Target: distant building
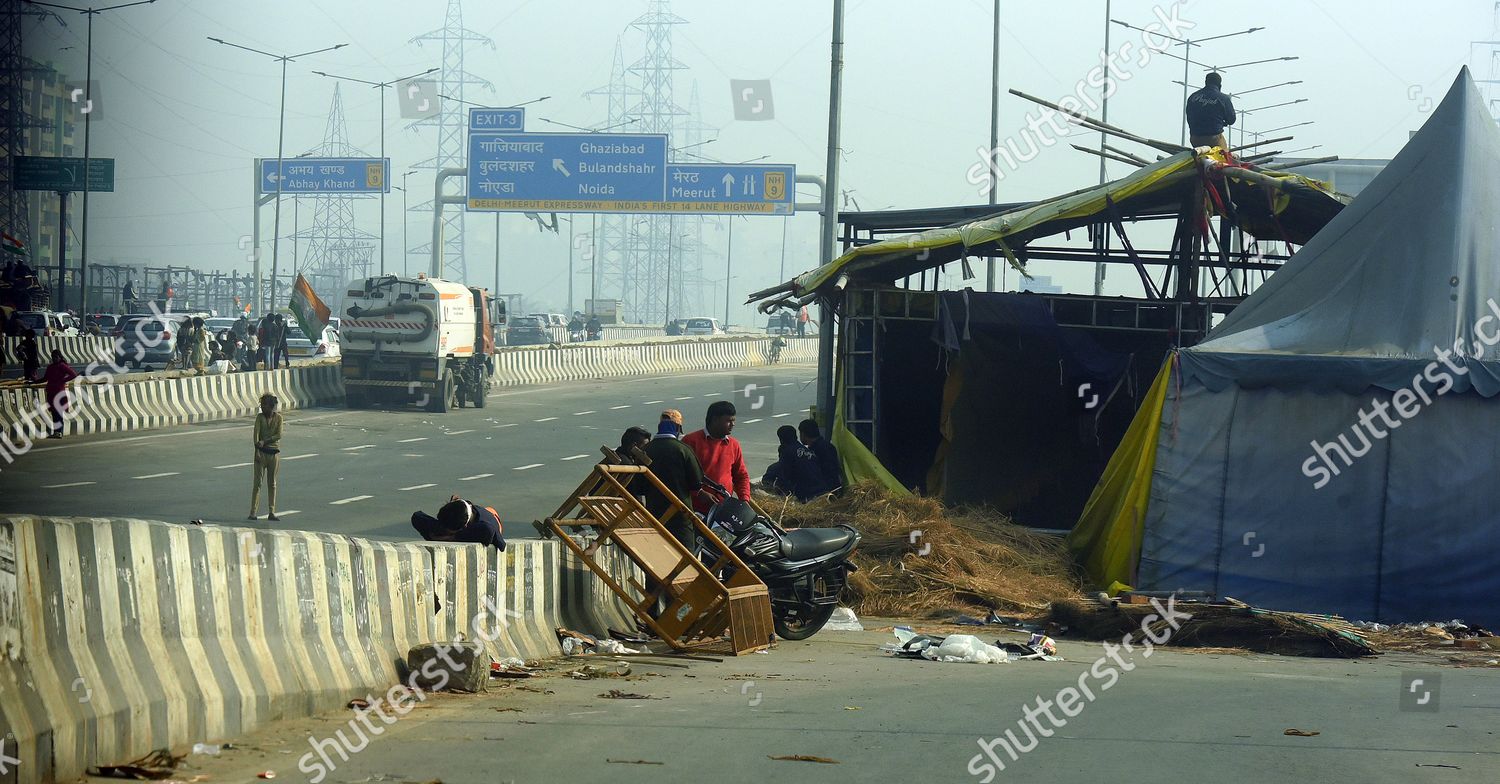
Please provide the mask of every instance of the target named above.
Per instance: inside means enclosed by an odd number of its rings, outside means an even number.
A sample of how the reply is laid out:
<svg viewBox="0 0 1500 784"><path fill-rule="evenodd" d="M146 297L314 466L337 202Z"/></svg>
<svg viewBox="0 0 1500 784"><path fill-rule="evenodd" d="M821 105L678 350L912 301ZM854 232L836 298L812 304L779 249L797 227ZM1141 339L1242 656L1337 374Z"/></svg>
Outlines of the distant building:
<svg viewBox="0 0 1500 784"><path fill-rule="evenodd" d="M1035 275L1028 279L1023 279L1019 290L1025 292L1044 294L1058 294L1063 293L1063 287L1053 284L1051 276L1039 275Z"/></svg>
<svg viewBox="0 0 1500 784"><path fill-rule="evenodd" d="M24 154L32 156L82 156L82 129L73 120L76 109L69 96L69 88L62 75L49 65L38 64L23 71L22 93L32 125L25 129ZM36 264L55 268L57 257L59 198L54 192L30 191L26 196L30 220L32 245L29 249ZM70 226L78 208L70 206ZM77 237L69 237L69 246L75 243Z"/></svg>
<svg viewBox="0 0 1500 784"><path fill-rule="evenodd" d="M1386 159L1342 159L1337 161L1295 167L1292 171L1310 178L1330 183L1335 190L1346 195L1357 196L1390 161ZM1309 159L1301 158L1284 158L1279 157L1269 160L1267 164L1281 164Z"/></svg>

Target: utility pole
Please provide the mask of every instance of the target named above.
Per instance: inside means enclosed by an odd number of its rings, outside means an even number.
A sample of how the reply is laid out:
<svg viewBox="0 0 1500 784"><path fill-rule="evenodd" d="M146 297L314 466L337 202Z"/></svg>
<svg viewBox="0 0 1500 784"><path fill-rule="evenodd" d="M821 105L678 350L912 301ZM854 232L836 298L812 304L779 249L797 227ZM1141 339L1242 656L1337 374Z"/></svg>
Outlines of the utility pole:
<svg viewBox="0 0 1500 784"><path fill-rule="evenodd" d="M833 18L831 34L829 115L820 256L823 265L833 260L837 216L835 196L839 193L838 184L840 111L842 85L844 0L833 0ZM817 401L819 415L830 429L834 421L834 401L833 378L835 312L830 302L820 302L819 357L817 384Z"/></svg>
<svg viewBox="0 0 1500 784"><path fill-rule="evenodd" d="M997 149L999 144L999 110L998 106L1000 93L1000 0L993 1L992 79L990 139L988 168L990 175L989 203L992 207L997 205L999 176L996 166ZM991 254L987 259L987 291L995 291L997 261Z"/></svg>
<svg viewBox="0 0 1500 784"><path fill-rule="evenodd" d="M278 280L279 246L280 233L279 226L284 164L284 137L287 63L296 59L339 49L348 45L344 43L292 55L281 55L207 36L208 40L224 45L269 57L281 63L281 75L278 130L277 164L275 172L276 189L274 196L273 241L273 255L270 310L275 311ZM256 310L258 315L263 305L260 288L260 255L258 247L254 255L254 268L256 291Z"/></svg>
<svg viewBox="0 0 1500 784"><path fill-rule="evenodd" d="M1095 247L1101 259L1095 263L1093 292L1095 296L1101 296L1106 272L1106 264L1102 259L1109 246L1104 222L1100 222L1096 232ZM1108 122L1108 100L1111 90L1109 62L1105 62L1101 107L1103 122ZM1111 0L1105 0L1104 50L1106 58L1110 56L1111 28L1110 20L1111 14ZM1107 180L1106 160L1103 156L1105 145L1107 141L1107 134L1101 131L1100 138L1099 185L1103 185Z"/></svg>

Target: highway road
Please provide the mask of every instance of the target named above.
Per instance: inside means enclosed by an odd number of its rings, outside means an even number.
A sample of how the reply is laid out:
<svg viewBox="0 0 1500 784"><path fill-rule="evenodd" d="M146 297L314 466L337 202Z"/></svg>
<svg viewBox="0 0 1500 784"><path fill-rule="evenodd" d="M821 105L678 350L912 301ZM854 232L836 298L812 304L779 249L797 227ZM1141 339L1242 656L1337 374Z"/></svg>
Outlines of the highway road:
<svg viewBox="0 0 1500 784"><path fill-rule="evenodd" d="M552 512L599 458L601 445L615 446L626 427L639 424L653 431L663 408L682 409L688 430L700 428L707 405L718 399L734 399L741 413L734 435L742 441L753 478L775 459L775 428L800 421L813 401L815 367L789 364L771 368L573 382L494 391L485 410L464 409L440 416L410 409L354 411L326 408L287 412L280 473L278 522L248 521L252 450L249 419L43 442L11 466L0 465L0 513L144 518L184 523L197 519L220 524L310 530L380 538L413 539L408 519L414 509L433 511L454 492L495 507L507 523L507 537L535 537L530 522ZM754 402L734 392L749 380L758 383ZM772 390L757 410L761 386Z"/></svg>

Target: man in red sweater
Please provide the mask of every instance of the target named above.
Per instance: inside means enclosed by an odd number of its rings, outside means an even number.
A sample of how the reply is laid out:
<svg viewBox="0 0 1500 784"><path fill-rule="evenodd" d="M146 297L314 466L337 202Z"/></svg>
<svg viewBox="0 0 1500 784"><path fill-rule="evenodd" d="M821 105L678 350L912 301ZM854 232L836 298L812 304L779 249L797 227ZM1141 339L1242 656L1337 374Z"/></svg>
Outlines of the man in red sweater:
<svg viewBox="0 0 1500 784"><path fill-rule="evenodd" d="M731 436L736 421L736 409L731 401L717 401L708 407L705 429L688 434L682 438L683 443L692 449L702 469L703 476L731 489L736 496L745 500L750 499L750 476L744 461L740 443ZM700 492L694 499L694 508L700 512L707 512L711 505Z"/></svg>

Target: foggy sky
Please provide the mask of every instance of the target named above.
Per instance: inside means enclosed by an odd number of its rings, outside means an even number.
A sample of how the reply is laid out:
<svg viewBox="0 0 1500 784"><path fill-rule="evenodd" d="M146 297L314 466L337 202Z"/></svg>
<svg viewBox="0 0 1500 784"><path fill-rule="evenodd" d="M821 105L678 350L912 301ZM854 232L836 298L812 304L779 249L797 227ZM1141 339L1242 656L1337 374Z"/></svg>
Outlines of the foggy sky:
<svg viewBox="0 0 1500 784"><path fill-rule="evenodd" d="M250 233L252 159L276 155L279 66L270 59L215 44L207 36L291 53L347 41L344 49L292 63L288 70L286 156L320 145L335 82L311 73L314 69L381 81L439 65L440 47L408 44L409 37L441 27L447 0L261 0L161 0L99 17L94 28L94 73L101 95L101 119L93 126L92 155L117 158L117 192L90 197L90 261L133 261L249 271L238 238ZM1251 117L1252 131L1315 119L1280 149L1322 145L1308 154L1380 159L1393 156L1464 65L1479 66L1475 78L1490 78L1487 61L1470 61L1470 40L1492 38L1491 3L1474 0L1423 3L1298 0L1226 3L1196 0L1179 12L1199 38L1261 25L1267 30L1195 47L1194 58L1218 65L1285 55L1302 59L1226 71L1226 92L1298 79L1304 83L1245 97L1240 109L1306 97L1309 102ZM984 203L966 175L990 135L990 0L847 0L841 187L866 209ZM730 162L764 156L809 175L824 171L831 3L802 0L675 1L671 9L688 23L674 29L678 104L697 82L704 122L719 129L702 152ZM627 62L640 56L643 38L628 25L646 9L645 0L566 2L470 2L464 8L466 27L494 39L495 46L470 48L467 69L494 83L494 92L469 90L467 100L503 105L552 95L527 111L528 130L563 130L537 120L546 117L588 127L605 119L606 103L583 94L607 83L616 39L623 35ZM1072 93L1100 56L1105 28L1103 0L1004 1L1000 89L1012 87L1053 100ZM560 310L565 300L568 239L539 231L518 214L501 217L501 291L520 291ZM1109 105L1110 121L1147 136L1176 141L1181 111L1181 62L1158 56L1122 80ZM1099 162L1064 142L1004 176L1000 201L1033 200L1095 183ZM782 218L735 218L733 299L780 280ZM27 54L77 79L84 73L83 19L68 13L66 29L51 21L25 21ZM411 132L388 95L386 141L393 179L436 151L435 131ZM379 95L373 88L344 83L341 88L351 142L373 156L379 149ZM769 122L734 121L729 79L771 79L777 119ZM467 245L471 284L492 285L493 217L470 214ZM787 275L815 266L818 216L803 212L790 221ZM720 255L705 259L705 277L720 279L711 315L722 315L724 219L715 219L704 238ZM401 267L401 193L387 196L387 271ZM1006 94L1000 101L1002 139L1019 131L1032 105ZM1154 20L1153 2L1114 0L1113 17L1141 25ZM1080 292L1091 277L1086 265L1035 265ZM431 171L409 177L412 203L431 198ZM376 232L377 200L358 205L360 227ZM411 246L425 242L429 223L411 220ZM1126 276L1116 275L1108 293L1134 293ZM587 294L588 271L578 269L576 307ZM1139 34L1115 27L1112 48ZM1097 134L1078 132L1069 142L1097 145ZM292 232L289 202L284 202L282 236ZM1111 163L1111 176L1123 176L1129 167ZM312 214L304 201L303 229ZM270 208L262 229L270 237Z"/></svg>

